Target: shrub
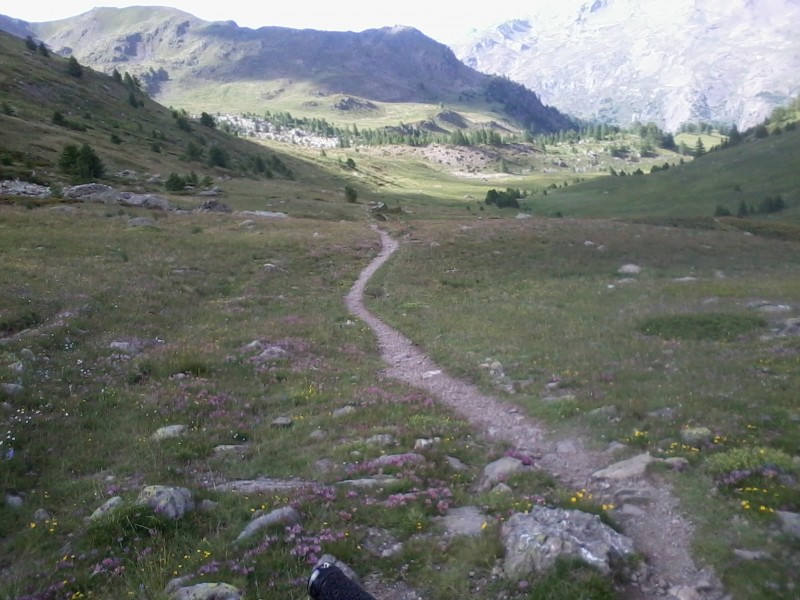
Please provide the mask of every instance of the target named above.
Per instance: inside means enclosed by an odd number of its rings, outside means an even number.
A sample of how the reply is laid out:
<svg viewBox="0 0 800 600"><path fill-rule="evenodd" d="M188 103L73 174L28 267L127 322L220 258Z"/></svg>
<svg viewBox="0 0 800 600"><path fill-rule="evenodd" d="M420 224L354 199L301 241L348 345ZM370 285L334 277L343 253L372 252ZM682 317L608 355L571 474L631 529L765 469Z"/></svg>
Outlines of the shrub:
<svg viewBox="0 0 800 600"><path fill-rule="evenodd" d="M85 143L79 147L73 144L69 144L65 146L59 159L58 165L60 170L77 182L87 182L95 179L102 178L105 172L105 167L100 158L93 149Z"/></svg>
<svg viewBox="0 0 800 600"><path fill-rule="evenodd" d="M82 77L82 67L74 56L69 56L67 68L67 73L72 76L78 78Z"/></svg>
<svg viewBox="0 0 800 600"><path fill-rule="evenodd" d="M208 164L213 167L216 166L224 168L227 167L228 158L225 152L220 146L212 145L209 149L209 153Z"/></svg>
<svg viewBox="0 0 800 600"><path fill-rule="evenodd" d="M164 184L166 190L171 191L183 191L186 185L185 179L173 171L167 179Z"/></svg>
<svg viewBox="0 0 800 600"><path fill-rule="evenodd" d="M213 116L205 112L201 113L200 121L201 125L211 128L216 128L216 122Z"/></svg>
<svg viewBox="0 0 800 600"><path fill-rule="evenodd" d="M122 139L115 133L110 134L110 142L114 144L118 145L122 143Z"/></svg>
<svg viewBox="0 0 800 600"><path fill-rule="evenodd" d="M731 216L731 211L726 208L720 205L717 205L714 214L715 217L720 217Z"/></svg>
<svg viewBox="0 0 800 600"><path fill-rule="evenodd" d="M348 203L356 203L358 196L357 190L348 184L344 189L345 197Z"/></svg>
<svg viewBox="0 0 800 600"><path fill-rule="evenodd" d="M518 189L512 188L508 188L504 191L500 191L493 189L488 191L486 195L485 202L486 205L494 205L500 208L519 208L520 206L518 200L526 196L526 194Z"/></svg>

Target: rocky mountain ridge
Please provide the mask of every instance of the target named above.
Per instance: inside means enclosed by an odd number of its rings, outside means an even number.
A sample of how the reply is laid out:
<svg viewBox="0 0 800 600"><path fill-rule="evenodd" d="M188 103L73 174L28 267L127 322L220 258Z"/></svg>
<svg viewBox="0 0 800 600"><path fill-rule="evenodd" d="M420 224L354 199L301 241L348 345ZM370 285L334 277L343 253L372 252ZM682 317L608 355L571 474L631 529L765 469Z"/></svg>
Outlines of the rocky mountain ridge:
<svg viewBox="0 0 800 600"><path fill-rule="evenodd" d="M389 27L356 33L290 29L281 27L243 28L232 21L207 22L179 10L154 7L132 7L123 9L97 8L73 18L43 23L28 23L0 17L0 27L18 35L28 34L44 41L55 53L75 56L81 63L104 72L129 71L140 78L153 98L167 106L188 89L225 85L232 86L225 112L242 111L237 105L236 90L246 89L265 103L279 97L304 95L309 105L338 94L379 102L397 103L504 102L496 97L495 79L462 64L446 46L409 27ZM520 87L512 89L515 99L513 117L542 131L553 131L570 126L570 120L556 110L542 105L535 93ZM524 111L518 111L519 96L523 96Z"/></svg>
<svg viewBox="0 0 800 600"><path fill-rule="evenodd" d="M762 121L774 108L785 104L800 93L800 36L796 35L800 16L800 0L678 0L668 3L641 0L567 0L556 5L539 6L535 15L506 22L492 29L476 33L454 50L467 65L485 73L502 73L540 93L542 100L578 117L625 124L634 120L651 121L674 131L684 122L735 122L741 129Z"/></svg>

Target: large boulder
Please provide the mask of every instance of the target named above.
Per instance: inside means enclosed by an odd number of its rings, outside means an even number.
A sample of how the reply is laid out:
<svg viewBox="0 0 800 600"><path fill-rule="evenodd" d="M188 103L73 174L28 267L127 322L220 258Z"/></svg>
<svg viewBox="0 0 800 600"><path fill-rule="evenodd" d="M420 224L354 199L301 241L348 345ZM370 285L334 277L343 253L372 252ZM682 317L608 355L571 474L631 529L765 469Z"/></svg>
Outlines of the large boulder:
<svg viewBox="0 0 800 600"><path fill-rule="evenodd" d="M136 501L136 504L146 506L150 508L156 513L169 519L176 520L181 518L187 513L194 509L194 502L191 491L186 488L153 485L144 487L141 491Z"/></svg>
<svg viewBox="0 0 800 600"><path fill-rule="evenodd" d="M633 543L631 539L618 533L602 522L598 516L576 510L561 509L536 506L528 514L516 513L502 527L502 539L506 552L504 568L507 577L514 579L523 579L531 574L549 571L560 557L579 559L607 574L621 572L634 553Z"/></svg>
<svg viewBox="0 0 800 600"><path fill-rule="evenodd" d="M262 515L252 520L239 535L236 539L237 542L250 538L263 529L278 525L285 526L290 526L299 523L300 519L299 513L293 507L284 507L279 509L274 510L267 514Z"/></svg>
<svg viewBox="0 0 800 600"><path fill-rule="evenodd" d="M196 585L180 588L172 594L173 600L241 600L242 596L242 592L230 584L222 583L201 583Z"/></svg>

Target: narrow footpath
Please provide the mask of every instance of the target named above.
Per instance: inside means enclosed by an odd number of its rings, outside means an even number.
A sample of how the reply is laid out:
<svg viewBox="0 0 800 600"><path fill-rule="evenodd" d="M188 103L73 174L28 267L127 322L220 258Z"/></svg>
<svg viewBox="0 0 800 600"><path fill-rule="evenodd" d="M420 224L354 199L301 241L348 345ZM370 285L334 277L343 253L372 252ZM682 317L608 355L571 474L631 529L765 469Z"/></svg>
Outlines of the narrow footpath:
<svg viewBox="0 0 800 600"><path fill-rule="evenodd" d="M690 554L693 527L668 486L646 475L613 480L591 476L616 460L605 452L589 451L580 438L554 439L541 424L521 413L519 408L501 399L486 395L474 386L450 376L407 338L369 312L364 304L364 290L368 281L399 247L399 243L383 231L374 226L381 239L382 251L362 272L345 299L348 309L370 327L376 335L382 358L387 364L385 374L428 392L490 438L506 441L519 451L537 457L536 466L554 474L562 483L575 489L587 489L597 499L614 503L622 509L625 501L630 502L625 513L618 515L625 534L633 539L636 549L646 557L649 572L646 580L627 586L622 595L627 600L655 598L681 600L719 600L726 597L719 582L710 569L698 569Z"/></svg>

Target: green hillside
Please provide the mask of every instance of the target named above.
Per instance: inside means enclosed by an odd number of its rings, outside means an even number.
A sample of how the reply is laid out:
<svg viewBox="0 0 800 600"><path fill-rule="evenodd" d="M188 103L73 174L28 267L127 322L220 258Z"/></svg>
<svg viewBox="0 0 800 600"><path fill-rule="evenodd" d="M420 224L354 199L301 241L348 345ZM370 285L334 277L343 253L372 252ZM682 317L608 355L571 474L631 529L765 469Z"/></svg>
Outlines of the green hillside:
<svg viewBox="0 0 800 600"><path fill-rule="evenodd" d="M105 168L101 181L120 188L151 192L168 193L163 183L172 172L184 177L191 175L237 193L234 200L240 210L270 208L269 198L295 198L303 202L318 189L342 188L345 183L309 161L226 133L210 122L205 125L184 112L166 108L149 99L125 74L116 79L81 66L80 77L68 74L69 62L57 55L27 48L24 40L0 32L0 178L21 180L59 188L77 181L57 165L66 145L89 145L100 158ZM298 211L320 214L326 211L301 202L294 208ZM196 204L200 202L180 194L172 198L179 203ZM332 216L341 218L354 211L344 207L334 209Z"/></svg>
<svg viewBox="0 0 800 600"><path fill-rule="evenodd" d="M564 216L579 217L712 217L718 205L736 215L741 202L756 209L766 198L781 196L788 207L780 213L780 219L800 221L800 132L794 130L711 152L697 160L647 175L601 178L564 189L534 202L534 212L547 214L559 210Z"/></svg>

